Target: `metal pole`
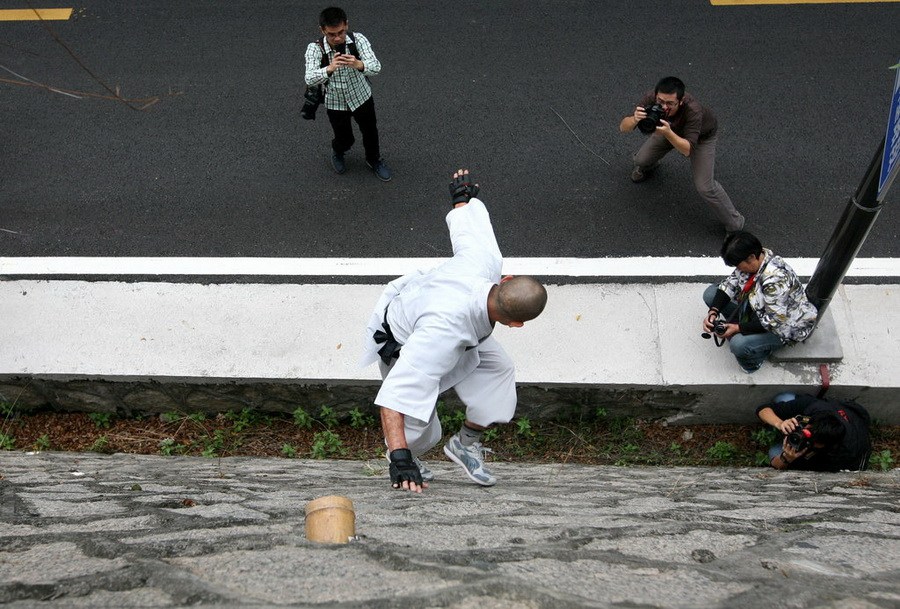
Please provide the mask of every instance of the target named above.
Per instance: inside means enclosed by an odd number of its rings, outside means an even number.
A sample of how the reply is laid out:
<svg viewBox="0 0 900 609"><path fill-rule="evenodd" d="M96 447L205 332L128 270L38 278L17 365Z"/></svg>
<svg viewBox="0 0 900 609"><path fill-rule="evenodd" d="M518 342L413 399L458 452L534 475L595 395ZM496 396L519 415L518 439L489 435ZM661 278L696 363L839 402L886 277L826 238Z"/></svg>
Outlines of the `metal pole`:
<svg viewBox="0 0 900 609"><path fill-rule="evenodd" d="M878 183L885 143L883 138L866 173L855 194L849 201L819 261L806 289L807 298L817 307L820 319L865 240L883 205L877 201Z"/></svg>

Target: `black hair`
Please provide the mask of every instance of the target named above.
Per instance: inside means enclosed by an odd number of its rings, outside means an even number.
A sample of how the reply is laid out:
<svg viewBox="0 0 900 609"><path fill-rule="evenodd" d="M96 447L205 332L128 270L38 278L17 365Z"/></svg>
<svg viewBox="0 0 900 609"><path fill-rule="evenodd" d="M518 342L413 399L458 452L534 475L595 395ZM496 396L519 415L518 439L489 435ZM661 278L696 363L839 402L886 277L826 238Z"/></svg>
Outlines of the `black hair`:
<svg viewBox="0 0 900 609"><path fill-rule="evenodd" d="M685 91L685 84L678 78L673 76L669 76L661 79L657 84L655 88L654 94L662 93L667 94L675 93L678 100L680 100L684 97Z"/></svg>
<svg viewBox="0 0 900 609"><path fill-rule="evenodd" d="M834 447L842 440L846 432L846 429L836 414L827 412L822 412L811 415L809 425L810 430L812 433L812 440L828 447Z"/></svg>
<svg viewBox="0 0 900 609"><path fill-rule="evenodd" d="M763 247L758 238L748 232L740 231L728 235L723 243L721 250L721 256L726 265L735 267L752 255L758 256L763 253Z"/></svg>
<svg viewBox="0 0 900 609"><path fill-rule="evenodd" d="M321 11L319 18L319 24L321 28L338 26L348 21L346 12L342 9L338 7L328 7Z"/></svg>

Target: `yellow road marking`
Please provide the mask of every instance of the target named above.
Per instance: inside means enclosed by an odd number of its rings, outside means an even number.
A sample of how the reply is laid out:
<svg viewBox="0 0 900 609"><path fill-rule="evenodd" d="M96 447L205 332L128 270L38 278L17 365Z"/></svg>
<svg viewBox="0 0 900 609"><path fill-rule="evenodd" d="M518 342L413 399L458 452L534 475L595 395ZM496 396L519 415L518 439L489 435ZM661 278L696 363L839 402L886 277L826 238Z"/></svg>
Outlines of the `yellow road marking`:
<svg viewBox="0 0 900 609"><path fill-rule="evenodd" d="M839 3L879 3L900 2L900 0L710 0L711 5L724 6L749 5L798 4L816 4Z"/></svg>
<svg viewBox="0 0 900 609"><path fill-rule="evenodd" d="M68 20L72 14L73 8L56 8L54 9L8 9L0 10L0 21L23 21L50 20Z"/></svg>

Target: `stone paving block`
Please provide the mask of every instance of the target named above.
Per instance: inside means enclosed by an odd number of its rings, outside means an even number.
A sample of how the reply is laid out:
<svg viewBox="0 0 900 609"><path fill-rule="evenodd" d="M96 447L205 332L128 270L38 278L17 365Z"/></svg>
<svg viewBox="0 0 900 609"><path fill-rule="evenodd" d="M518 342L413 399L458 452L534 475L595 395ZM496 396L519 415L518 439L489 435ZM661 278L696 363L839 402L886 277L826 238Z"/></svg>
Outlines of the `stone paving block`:
<svg viewBox="0 0 900 609"><path fill-rule="evenodd" d="M724 557L756 544L757 536L738 534L728 534L698 529L679 535L628 535L612 540L595 540L583 548L587 550L614 550L623 554L641 557L651 557L655 560L692 564L699 562L710 562Z"/></svg>
<svg viewBox="0 0 900 609"><path fill-rule="evenodd" d="M197 505L178 509L172 508L163 508L170 512L175 512L182 516L186 516L199 517L207 519L248 520L265 520L269 519L269 515L259 511L246 508L238 505L228 504L214 504L210 505Z"/></svg>
<svg viewBox="0 0 900 609"><path fill-rule="evenodd" d="M120 609L124 607L146 608L167 607L176 606L171 596L163 590L152 588L145 588L120 592L106 591L96 591L84 596L68 596L65 600L66 607L77 608L101 608ZM42 605L33 601L15 601L4 606L10 609L20 609L41 607Z"/></svg>
<svg viewBox="0 0 900 609"><path fill-rule="evenodd" d="M100 572L120 569L126 566L127 562L124 558L108 559L92 557L84 554L74 542L57 542L55 543L37 544L23 551L0 552L0 583L47 584L63 579L68 579Z"/></svg>
<svg viewBox="0 0 900 609"><path fill-rule="evenodd" d="M626 603L632 606L662 606L680 609L700 609L715 607L727 599L751 588L753 584L738 582L716 582L696 571L672 569L666 570L650 567L609 564L593 560L579 560L562 562L543 559L506 564L501 567L504 573L526 580L542 582L542 586L554 591L611 604L616 603Z"/></svg>
<svg viewBox="0 0 900 609"><path fill-rule="evenodd" d="M112 501L99 501L77 502L62 500L49 500L33 496L29 498L23 497L25 501L35 512L39 517L62 517L87 518L102 515L109 515L123 513L126 509L122 504Z"/></svg>
<svg viewBox="0 0 900 609"><path fill-rule="evenodd" d="M785 553L799 555L806 559L838 565L846 576L867 577L877 573L894 573L900 576L900 543L895 539L883 539L864 536L836 535L827 536L819 535L810 535L785 548Z"/></svg>
<svg viewBox="0 0 900 609"><path fill-rule="evenodd" d="M302 601L306 603L323 603L360 602L378 599L400 599L413 592L415 587L407 574L368 558L357 548L348 545L337 547L298 547L282 546L263 551L225 552L212 556L170 560L172 564L181 566L203 581L243 598L280 604ZM436 574L430 574L427 583L429 591L459 585L457 581L444 579ZM361 585L347 585L354 581ZM402 583L409 582L409 589Z"/></svg>

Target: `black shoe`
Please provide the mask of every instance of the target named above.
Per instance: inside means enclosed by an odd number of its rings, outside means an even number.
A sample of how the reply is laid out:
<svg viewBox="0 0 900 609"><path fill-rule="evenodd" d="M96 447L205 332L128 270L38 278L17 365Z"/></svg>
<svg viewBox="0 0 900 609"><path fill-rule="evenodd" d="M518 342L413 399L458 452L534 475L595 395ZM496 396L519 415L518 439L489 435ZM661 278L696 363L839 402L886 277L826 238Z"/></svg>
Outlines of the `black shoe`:
<svg viewBox="0 0 900 609"><path fill-rule="evenodd" d="M659 164L658 162L646 168L636 165L634 166L630 177L631 177L632 182L637 183L643 182L652 176Z"/></svg>
<svg viewBox="0 0 900 609"><path fill-rule="evenodd" d="M333 153L331 159L332 166L336 172L336 173L341 174L345 173L346 169L346 166L343 154Z"/></svg>
<svg viewBox="0 0 900 609"><path fill-rule="evenodd" d="M374 164L368 161L366 163L368 167L372 170L379 179L385 182L392 180L392 172L381 159L374 163Z"/></svg>

